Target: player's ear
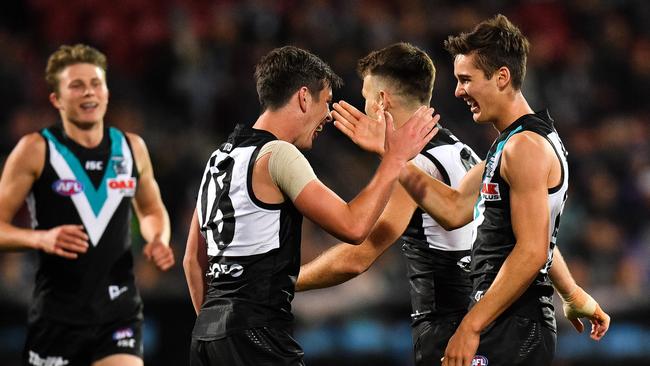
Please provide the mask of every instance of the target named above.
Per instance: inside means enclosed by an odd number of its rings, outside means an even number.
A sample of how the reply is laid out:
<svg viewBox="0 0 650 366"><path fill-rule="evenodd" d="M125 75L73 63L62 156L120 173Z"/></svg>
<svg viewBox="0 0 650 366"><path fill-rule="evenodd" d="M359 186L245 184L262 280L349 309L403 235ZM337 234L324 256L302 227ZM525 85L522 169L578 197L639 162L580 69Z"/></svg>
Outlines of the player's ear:
<svg viewBox="0 0 650 366"><path fill-rule="evenodd" d="M511 84L511 75L510 71L507 67L503 66L502 65L495 73L495 74L497 85L499 89L503 89L509 85Z"/></svg>
<svg viewBox="0 0 650 366"><path fill-rule="evenodd" d="M61 109L62 107L62 105L59 100L57 93L53 92L52 91L49 95L49 100L52 105L57 109Z"/></svg>
<svg viewBox="0 0 650 366"><path fill-rule="evenodd" d="M311 98L311 95L308 88L305 85L298 90L297 94L298 98L298 102L301 110L304 114L307 110L308 99Z"/></svg>
<svg viewBox="0 0 650 366"><path fill-rule="evenodd" d="M379 98L378 105L385 109L383 110L387 110L392 106L391 99L392 99L390 93L384 90L380 90L379 93Z"/></svg>

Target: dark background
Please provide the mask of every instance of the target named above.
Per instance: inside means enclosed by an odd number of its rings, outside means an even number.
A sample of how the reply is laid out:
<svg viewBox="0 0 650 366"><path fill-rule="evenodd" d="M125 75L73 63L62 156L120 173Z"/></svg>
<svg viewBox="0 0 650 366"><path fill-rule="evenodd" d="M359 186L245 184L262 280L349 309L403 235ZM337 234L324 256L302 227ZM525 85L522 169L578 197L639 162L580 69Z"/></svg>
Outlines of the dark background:
<svg viewBox="0 0 650 366"><path fill-rule="evenodd" d="M362 108L361 83L355 73L356 60L371 51L397 41L408 41L430 52L438 70L432 103L446 125L483 157L496 134L492 128L474 126L466 104L454 98L453 62L441 45L448 35L470 30L477 22L501 12L522 28L532 44L524 93L534 109L549 108L569 153L571 187L558 241L578 282L594 296L614 320L608 335L599 344L574 331L558 310L558 350L555 365L642 364L650 357L649 259L650 255L650 103L650 2L642 0L513 1L497 0L486 1L254 0L239 1L179 0L27 0L0 2L0 165L21 136L56 122L59 114L48 103L43 73L48 55L62 44L88 43L105 52L109 60L108 81L111 97L106 123L140 134L148 144L163 197L172 219L174 248L179 265L163 275L142 259L139 235L133 235L138 282L145 302L145 352L147 365L185 365L194 316L181 267L187 229L201 173L208 155L237 123L253 123L259 112L252 69L259 58L274 47L291 44L309 49L326 60L347 84L333 94ZM392 249L367 273L342 286L295 296L296 336L304 347L308 365L411 365L410 307L403 263L397 247ZM30 298L36 263L34 253L1 253L0 258L0 365L17 365L25 331L26 308ZM320 178L346 199L351 199L370 178L378 159L357 149L330 125L307 155ZM304 227L303 259L309 260L336 241L307 222ZM16 224L29 225L25 210L16 217Z"/></svg>

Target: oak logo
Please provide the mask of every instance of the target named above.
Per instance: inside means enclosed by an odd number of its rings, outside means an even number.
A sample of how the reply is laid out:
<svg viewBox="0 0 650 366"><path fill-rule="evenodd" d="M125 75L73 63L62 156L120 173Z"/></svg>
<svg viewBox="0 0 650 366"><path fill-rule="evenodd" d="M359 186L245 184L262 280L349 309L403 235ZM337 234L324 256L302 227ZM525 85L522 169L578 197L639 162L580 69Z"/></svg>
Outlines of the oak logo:
<svg viewBox="0 0 650 366"><path fill-rule="evenodd" d="M57 193L62 196L71 196L83 192L83 187L82 183L76 180L72 179L60 179L55 181L52 185L52 189Z"/></svg>
<svg viewBox="0 0 650 366"><path fill-rule="evenodd" d="M485 201L497 201L501 200L500 192L498 183L482 183L481 195Z"/></svg>
<svg viewBox="0 0 650 366"><path fill-rule="evenodd" d="M136 184L136 180L133 176L129 178L114 178L107 181L108 188L111 190L118 190L122 192L126 196L132 196L135 194Z"/></svg>

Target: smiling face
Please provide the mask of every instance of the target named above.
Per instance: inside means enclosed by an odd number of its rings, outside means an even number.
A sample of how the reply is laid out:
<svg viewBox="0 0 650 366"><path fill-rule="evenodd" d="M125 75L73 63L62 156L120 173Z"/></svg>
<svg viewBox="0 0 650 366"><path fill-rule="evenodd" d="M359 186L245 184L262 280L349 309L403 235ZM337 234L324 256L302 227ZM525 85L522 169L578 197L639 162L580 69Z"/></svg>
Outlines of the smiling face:
<svg viewBox="0 0 650 366"><path fill-rule="evenodd" d="M330 109L330 105L332 101L332 88L326 85L316 96L308 92L305 93L306 103L306 111L304 129L294 144L300 149L307 150L312 148L313 142L316 138L318 133L322 131L326 123L331 122L332 118Z"/></svg>
<svg viewBox="0 0 650 366"><path fill-rule="evenodd" d="M456 97L464 100L469 106L475 122L480 123L491 123L497 120L495 112L497 110L499 89L497 85L497 78L493 77L487 79L484 72L476 67L474 59L476 55L472 53L467 55L460 54L455 57L454 64L454 71L457 81L455 92Z"/></svg>
<svg viewBox="0 0 650 366"><path fill-rule="evenodd" d="M103 123L103 119L106 112L109 96L108 90L103 69L93 64L87 63L79 63L65 67L58 75L58 93L50 93L50 102L59 110L64 123L71 123L82 129L88 129L98 124Z"/></svg>

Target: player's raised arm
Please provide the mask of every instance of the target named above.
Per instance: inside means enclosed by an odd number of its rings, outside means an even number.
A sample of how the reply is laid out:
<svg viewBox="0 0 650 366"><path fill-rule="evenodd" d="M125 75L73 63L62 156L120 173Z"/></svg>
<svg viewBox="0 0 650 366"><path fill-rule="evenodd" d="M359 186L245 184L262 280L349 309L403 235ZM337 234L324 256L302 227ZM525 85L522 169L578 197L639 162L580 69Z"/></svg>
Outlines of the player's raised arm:
<svg viewBox="0 0 650 366"><path fill-rule="evenodd" d="M367 236L386 204L401 169L406 165L407 161L414 157L433 136L432 131L435 124L431 108L421 107L408 122L398 129L393 128L392 123L385 125L386 134L385 153L376 173L370 182L354 199L347 203L340 198L317 179L313 180L306 185L297 196L294 203L301 212L336 237L346 242L358 244Z"/></svg>

